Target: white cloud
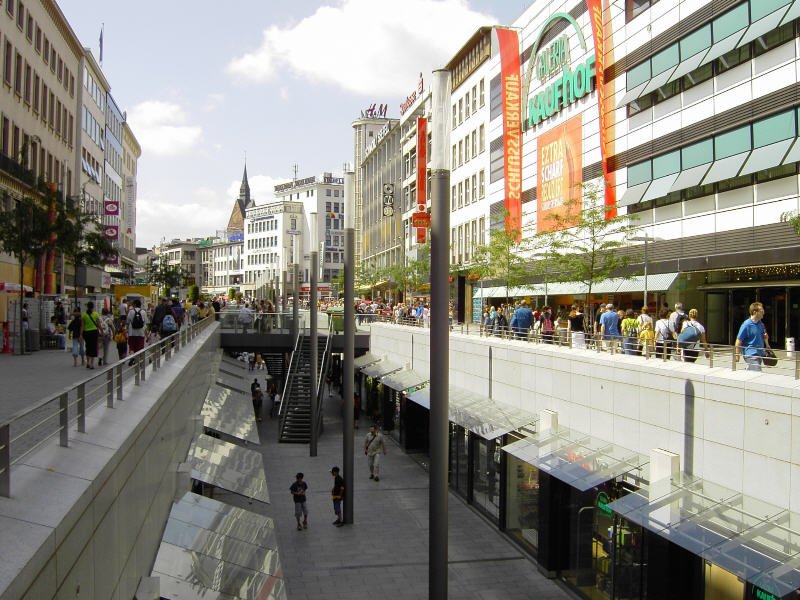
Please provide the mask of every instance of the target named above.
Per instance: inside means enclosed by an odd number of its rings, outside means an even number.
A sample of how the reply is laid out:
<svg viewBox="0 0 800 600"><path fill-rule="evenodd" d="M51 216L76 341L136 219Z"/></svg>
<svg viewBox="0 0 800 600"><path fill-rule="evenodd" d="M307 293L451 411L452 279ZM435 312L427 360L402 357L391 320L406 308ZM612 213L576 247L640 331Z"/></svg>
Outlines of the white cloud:
<svg viewBox="0 0 800 600"><path fill-rule="evenodd" d="M187 124L187 117L185 112L178 104L161 101L145 101L133 107L128 113L128 119L143 149L143 153L159 156L173 156L185 153L193 149L202 137L202 130L200 126Z"/></svg>
<svg viewBox="0 0 800 600"><path fill-rule="evenodd" d="M395 99L403 97L415 86L418 73L443 64L457 52L466 40L479 26L494 24L495 18L470 9L465 0L342 0L337 6L320 7L313 15L285 28L272 26L264 31L261 47L232 60L228 65L228 72L240 79L259 83L274 80L283 69L310 81L332 84L351 92L367 95L390 95Z"/></svg>
<svg viewBox="0 0 800 600"><path fill-rule="evenodd" d="M225 100L225 95L220 93L209 93L206 98L206 103L203 109L207 112L213 112L220 108L224 104Z"/></svg>

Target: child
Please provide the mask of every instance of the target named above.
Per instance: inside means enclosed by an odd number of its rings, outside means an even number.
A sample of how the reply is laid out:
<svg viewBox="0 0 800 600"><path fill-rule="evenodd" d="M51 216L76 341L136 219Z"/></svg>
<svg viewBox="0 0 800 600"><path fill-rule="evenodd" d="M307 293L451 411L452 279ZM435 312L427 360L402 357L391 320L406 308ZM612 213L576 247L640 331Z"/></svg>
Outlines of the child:
<svg viewBox="0 0 800 600"><path fill-rule="evenodd" d="M638 336L640 346L644 356L648 357L655 352L655 334L651 322L644 322Z"/></svg>

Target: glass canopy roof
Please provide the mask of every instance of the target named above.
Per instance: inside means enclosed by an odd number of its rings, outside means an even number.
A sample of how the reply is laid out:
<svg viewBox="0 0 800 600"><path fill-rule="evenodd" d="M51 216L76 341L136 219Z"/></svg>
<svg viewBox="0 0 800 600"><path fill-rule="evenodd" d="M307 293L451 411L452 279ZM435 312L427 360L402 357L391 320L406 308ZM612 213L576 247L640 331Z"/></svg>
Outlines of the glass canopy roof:
<svg viewBox="0 0 800 600"><path fill-rule="evenodd" d="M261 444L258 432L251 400L243 394L217 384L212 384L207 394L201 411L204 421L204 426L219 432L256 444Z"/></svg>

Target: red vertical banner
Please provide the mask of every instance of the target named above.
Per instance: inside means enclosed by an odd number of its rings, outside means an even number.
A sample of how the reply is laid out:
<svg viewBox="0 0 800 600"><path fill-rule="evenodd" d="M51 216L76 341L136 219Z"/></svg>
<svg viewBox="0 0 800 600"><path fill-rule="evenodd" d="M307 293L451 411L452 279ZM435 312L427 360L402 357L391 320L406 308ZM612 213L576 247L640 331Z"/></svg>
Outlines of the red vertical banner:
<svg viewBox="0 0 800 600"><path fill-rule="evenodd" d="M417 163L416 167L417 175L417 212L425 212L427 208L427 118L421 117L417 119Z"/></svg>
<svg viewBox="0 0 800 600"><path fill-rule="evenodd" d="M609 171L608 158L611 153L611 145L610 124L607 115L607 97L605 86L604 68L605 64L607 47L604 27L603 0L586 0L590 18L595 51L595 72L599 118L601 161L604 177L606 216L607 220L616 216L616 208L615 177L614 173Z"/></svg>
<svg viewBox="0 0 800 600"><path fill-rule="evenodd" d="M521 90L520 55L518 34L516 30L500 28L496 28L501 61L501 95L503 122L505 206L506 216L505 227L507 232L515 232L518 241L521 236L522 173Z"/></svg>

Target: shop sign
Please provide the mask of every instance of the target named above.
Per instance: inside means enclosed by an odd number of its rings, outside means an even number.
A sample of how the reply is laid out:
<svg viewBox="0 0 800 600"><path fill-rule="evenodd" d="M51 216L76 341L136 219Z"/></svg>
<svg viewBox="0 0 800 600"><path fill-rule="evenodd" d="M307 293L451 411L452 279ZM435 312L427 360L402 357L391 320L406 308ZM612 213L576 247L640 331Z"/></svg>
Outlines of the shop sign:
<svg viewBox="0 0 800 600"><path fill-rule="evenodd" d="M393 204L394 204L394 183L384 183L383 186L383 215L388 217L393 216L394 212Z"/></svg>
<svg viewBox="0 0 800 600"><path fill-rule="evenodd" d="M611 515L612 511L609 505L610 504L610 500L608 496L605 492L599 492L596 498L595 504L598 510L606 514Z"/></svg>
<svg viewBox="0 0 800 600"><path fill-rule="evenodd" d="M421 116L417 121L417 162L416 166L417 178L416 184L417 196L417 209L419 213L425 211L427 200L427 118Z"/></svg>
<svg viewBox="0 0 800 600"><path fill-rule="evenodd" d="M422 94L424 89L424 85L422 73L420 72L418 81L417 88L409 94L404 102L400 106L400 116L404 115L407 111L417 100Z"/></svg>
<svg viewBox="0 0 800 600"><path fill-rule="evenodd" d="M376 137L373 138L365 148L364 155L369 155L389 132L391 128L391 123L387 122L381 129L378 133Z"/></svg>
<svg viewBox="0 0 800 600"><path fill-rule="evenodd" d="M514 234L516 242L521 238L522 202L522 146L521 123L522 100L521 91L519 39L516 30L497 27L496 31L501 59L501 100L503 120L504 179L505 232Z"/></svg>
<svg viewBox="0 0 800 600"><path fill-rule="evenodd" d="M537 136L537 233L548 232L575 226L580 221L580 195L582 180L582 116L578 115L560 125Z"/></svg>
<svg viewBox="0 0 800 600"><path fill-rule="evenodd" d="M416 212L411 214L412 225L413 227L422 228L430 228L430 214L427 212Z"/></svg>
<svg viewBox="0 0 800 600"><path fill-rule="evenodd" d="M752 587L752 598L759 600L779 600L775 595L754 585Z"/></svg>
<svg viewBox="0 0 800 600"><path fill-rule="evenodd" d="M361 118L385 118L387 113L388 108L388 104L381 103L383 104L376 105L376 103L373 103L365 109L361 111Z"/></svg>
<svg viewBox="0 0 800 600"><path fill-rule="evenodd" d="M316 181L316 176L314 176L303 179L285 183L274 186L274 191L277 193L291 189L295 187L299 187L313 183Z"/></svg>

